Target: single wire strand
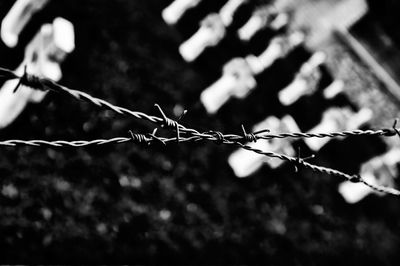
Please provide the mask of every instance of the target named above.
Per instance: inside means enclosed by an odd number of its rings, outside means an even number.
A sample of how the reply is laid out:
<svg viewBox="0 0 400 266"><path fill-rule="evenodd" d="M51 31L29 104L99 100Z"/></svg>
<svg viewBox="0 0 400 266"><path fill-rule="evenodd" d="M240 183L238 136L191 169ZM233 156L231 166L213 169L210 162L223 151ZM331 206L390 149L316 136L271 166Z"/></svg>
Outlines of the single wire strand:
<svg viewBox="0 0 400 266"><path fill-rule="evenodd" d="M276 158L285 161L289 162L297 166L301 166L307 169L309 169L315 172L327 174L329 175L341 177L349 181L356 183L362 183L374 190L378 192L382 192L396 196L400 196L400 191L396 189L388 187L373 184L367 181L358 175L350 175L340 171L331 168L320 166L315 165L305 161L305 160L269 151L264 151L250 147L239 142L235 142L234 145L247 150L272 158Z"/></svg>

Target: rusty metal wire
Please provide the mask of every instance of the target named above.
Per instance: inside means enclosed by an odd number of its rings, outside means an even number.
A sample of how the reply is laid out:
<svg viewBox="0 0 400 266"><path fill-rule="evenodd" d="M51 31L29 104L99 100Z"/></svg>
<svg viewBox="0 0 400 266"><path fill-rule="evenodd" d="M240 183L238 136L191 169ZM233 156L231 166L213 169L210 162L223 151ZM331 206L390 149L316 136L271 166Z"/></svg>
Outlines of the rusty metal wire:
<svg viewBox="0 0 400 266"><path fill-rule="evenodd" d="M37 146L60 147L75 147L94 146L110 144L117 144L131 142L142 144L150 145L156 142L165 145L172 142L187 142L210 141L221 144L233 145L252 152L272 158L276 158L291 163L297 167L301 167L317 172L340 177L352 182L361 183L376 191L398 196L400 196L400 191L393 188L386 187L372 184L363 179L360 175L350 175L334 169L316 165L306 162L307 158L293 157L269 151L264 151L250 147L244 142L254 142L258 140L293 138L330 138L354 136L400 136L399 129L396 128L397 119L392 128L381 129L377 130L356 130L328 133L283 133L273 134L267 129L252 133L247 133L242 125L242 135L232 134L225 134L215 131L200 132L194 129L183 126L178 120L174 120L167 117L159 105L155 105L160 113L161 117L151 115L141 112L132 110L114 105L104 100L92 96L84 92L73 90L58 84L51 80L31 75L26 72L21 76L16 75L13 71L4 68L0 68L0 78L4 80L9 80L18 79L18 84L15 91L21 86L26 86L34 89L46 91L48 90L81 100L99 107L110 110L122 115L132 116L136 118L149 121L159 126L171 129L175 131L177 137L169 138L159 137L155 136L157 129L152 134L136 134L130 131L130 137L118 137L110 139L99 139L87 141L82 140L74 141L59 140L55 141L33 140L12 140L0 141L0 146L15 146L20 145Z"/></svg>

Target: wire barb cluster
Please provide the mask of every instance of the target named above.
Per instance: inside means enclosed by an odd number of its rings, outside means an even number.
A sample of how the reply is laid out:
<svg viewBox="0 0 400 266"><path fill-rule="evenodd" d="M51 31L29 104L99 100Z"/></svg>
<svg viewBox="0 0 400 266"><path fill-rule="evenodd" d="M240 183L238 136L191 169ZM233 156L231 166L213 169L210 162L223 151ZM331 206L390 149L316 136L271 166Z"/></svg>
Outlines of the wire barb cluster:
<svg viewBox="0 0 400 266"><path fill-rule="evenodd" d="M43 85L42 87L42 82L40 78L34 75L29 74L27 71L27 67L25 64L24 68L24 72L22 76L20 78L19 76L19 81L14 90L13 91L15 94L22 84L23 85L24 85L31 88L39 90L44 90Z"/></svg>
<svg viewBox="0 0 400 266"><path fill-rule="evenodd" d="M357 136L400 136L400 130L396 128L397 119L392 128L373 130L356 130L326 133L281 133L275 134L266 129L248 134L242 124L242 135L232 134L224 134L218 131L214 131L200 132L194 129L186 127L179 122L186 113L186 109L177 120L169 119L160 106L155 104L161 116L160 117L132 110L114 105L104 100L92 96L84 92L70 89L58 84L51 80L28 74L25 67L23 76L18 76L12 71L4 68L0 68L0 79L5 81L9 80L18 79L18 84L15 91L21 86L26 86L33 89L47 91L51 91L86 102L95 106L112 111L118 114L129 116L139 119L149 121L159 127L173 130L177 136L170 138L156 136L157 128L151 133L144 134L134 133L131 130L128 137L118 137L110 139L99 139L88 141L81 140L75 141L69 141L61 140L55 141L33 140L12 140L0 141L0 146L15 146L24 145L40 147L40 146L55 147L75 147L94 146L132 142L138 144L150 145L154 143L158 143L166 145L172 142L179 143L187 142L210 141L219 144L233 145L243 149L251 151L261 155L282 160L290 163L294 165L297 172L300 167L317 172L340 177L346 180L356 183L361 183L376 191L398 196L400 196L400 191L396 189L373 184L368 182L359 175L350 175L337 170L312 164L306 161L315 157L314 155L302 159L299 150L296 158L270 151L261 151L245 144L262 140L293 138L299 139L310 138L331 138Z"/></svg>

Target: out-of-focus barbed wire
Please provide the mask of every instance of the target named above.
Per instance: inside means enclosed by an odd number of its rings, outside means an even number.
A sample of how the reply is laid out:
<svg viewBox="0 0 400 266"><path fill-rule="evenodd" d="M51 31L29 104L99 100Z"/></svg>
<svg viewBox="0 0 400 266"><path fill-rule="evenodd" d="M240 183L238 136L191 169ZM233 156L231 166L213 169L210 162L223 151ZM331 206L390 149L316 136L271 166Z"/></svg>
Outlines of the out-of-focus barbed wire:
<svg viewBox="0 0 400 266"><path fill-rule="evenodd" d="M330 138L354 136L391 136L400 135L399 129L396 128L397 119L392 128L373 130L356 130L327 133L270 133L268 129L252 133L247 133L242 125L242 135L234 134L226 134L216 131L201 132L197 130L183 126L179 121L181 119L174 120L167 117L159 105L155 105L160 113L161 117L147 114L142 112L132 110L114 105L104 100L92 96L84 92L67 88L49 79L35 76L27 73L26 68L23 75L19 76L12 71L4 68L0 68L0 78L4 81L18 79L18 83L14 91L18 90L19 86L26 86L33 89L45 91L53 91L76 99L81 100L99 107L110 110L122 115L127 115L154 123L158 126L172 129L175 131L176 137L165 138L156 136L157 127L152 133L142 134L134 133L130 130L130 136L105 139L68 141L64 140L51 141L39 140L10 140L0 141L0 146L16 146L20 145L33 146L62 147L75 147L96 146L110 144L117 144L131 142L142 144L150 145L156 142L165 145L172 142L187 142L210 141L221 144L233 145L252 152L272 158L276 158L291 163L297 167L302 167L317 172L340 177L355 183L362 183L367 186L376 191L394 195L400 197L400 191L396 189L373 184L365 180L359 175L350 175L337 170L312 164L306 161L306 159L298 157L293 157L269 151L263 151L244 144L246 142L254 142L261 140L292 138L300 139L305 138ZM184 112L181 117L186 113Z"/></svg>

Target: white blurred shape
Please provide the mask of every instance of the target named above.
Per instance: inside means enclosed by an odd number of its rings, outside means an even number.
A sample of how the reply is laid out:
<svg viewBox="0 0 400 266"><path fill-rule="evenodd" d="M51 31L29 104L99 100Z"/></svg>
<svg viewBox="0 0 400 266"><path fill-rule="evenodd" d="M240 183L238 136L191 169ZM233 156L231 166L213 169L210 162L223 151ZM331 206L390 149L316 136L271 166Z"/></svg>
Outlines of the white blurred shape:
<svg viewBox="0 0 400 266"><path fill-rule="evenodd" d="M231 97L244 98L250 91L256 87L256 81L250 68L248 64L245 59L241 58L235 58L230 61L224 65L222 77L202 92L200 98L208 113L213 114L217 112L224 103L228 101Z"/></svg>
<svg viewBox="0 0 400 266"><path fill-rule="evenodd" d="M52 53L54 53L58 58L58 60L62 60L65 55L71 53L75 48L75 39L74 28L73 24L69 21L58 16L53 22L53 41L51 44L50 49L53 49Z"/></svg>
<svg viewBox="0 0 400 266"><path fill-rule="evenodd" d="M398 177L398 165L400 162L400 148L393 148L386 153L375 157L370 160L362 165L360 172L361 177L366 181L372 184L376 185L380 185L390 187L394 187L394 179ZM348 203L353 204L358 202L364 198L368 195L372 193L383 196L383 193L378 193L365 185L360 183L354 183L347 181L340 184L338 188L339 192Z"/></svg>
<svg viewBox="0 0 400 266"><path fill-rule="evenodd" d="M248 1L249 0L229 0L221 9L219 12L219 14L223 23L226 27L232 24L234 14L239 7Z"/></svg>
<svg viewBox="0 0 400 266"><path fill-rule="evenodd" d="M279 167L283 162L280 160L274 159L242 149L238 149L228 157L228 162L237 177L242 178L248 177L255 172L266 162L272 169ZM287 115L280 119L272 115L254 127L253 132L266 129L269 129L273 132L299 132L299 128L294 120L291 116ZM293 156L295 152L291 144L291 139L271 139L269 140L259 140L256 142L245 144L253 148L270 151L288 155L289 156Z"/></svg>
<svg viewBox="0 0 400 266"><path fill-rule="evenodd" d="M225 27L219 15L215 13L211 13L200 23L200 29L190 38L180 45L179 50L181 54L185 61L190 62L194 61L207 47L215 46L222 40L225 35L226 31Z"/></svg>
<svg viewBox="0 0 400 266"><path fill-rule="evenodd" d="M364 125L371 119L373 114L371 110L367 108L362 108L359 112L355 113L348 108L341 108L333 107L324 112L321 123L309 131L308 133L328 133L348 130L358 128ZM306 144L314 151L318 151L325 145L330 141L330 138L310 138L305 140Z"/></svg>
<svg viewBox="0 0 400 266"><path fill-rule="evenodd" d="M275 19L270 23L270 28L276 31L277 31L283 28L288 25L289 21L289 17L288 13L279 13Z"/></svg>
<svg viewBox="0 0 400 266"><path fill-rule="evenodd" d="M41 29L41 36L38 41L42 43L37 45L41 48L37 51L39 68L36 74L53 80L58 82L62 77L62 73L60 65L65 59L65 57L75 49L75 39L74 28L71 22L62 18L58 17L54 19L52 24L43 25ZM42 101L46 93L41 91L33 91L30 100L32 102L38 102Z"/></svg>
<svg viewBox="0 0 400 266"><path fill-rule="evenodd" d="M286 25L287 25L289 18L287 14L283 12L281 13L272 5L268 5L262 7L255 10L252 15L249 19L238 31L238 35L241 40L245 41L249 41L256 33L265 28L269 27L274 30L278 30Z"/></svg>
<svg viewBox="0 0 400 266"><path fill-rule="evenodd" d="M260 54L257 58L258 62L253 64L255 65L254 70L255 73L258 74L271 66L277 59L285 57L289 53L303 42L305 37L303 33L299 32L295 32L285 36L279 36L272 39L269 45L265 51Z"/></svg>
<svg viewBox="0 0 400 266"><path fill-rule="evenodd" d="M13 92L16 87L18 83L18 80L12 80L5 83L0 91L0 128L3 128L7 126L22 112L26 105L29 99L32 90L22 85L14 94ZM19 75L23 75L23 66L21 65L15 72ZM32 70L31 68L28 68L28 72Z"/></svg>
<svg viewBox="0 0 400 266"><path fill-rule="evenodd" d="M340 184L339 185L338 190L347 203L353 204L358 202L364 198L368 195L373 192L373 190L365 185L361 183L354 183L347 181ZM364 174L363 177L365 180L371 183L374 183L374 177L370 174Z"/></svg>
<svg viewBox="0 0 400 266"><path fill-rule="evenodd" d="M17 0L3 20L1 26L1 37L4 43L9 47L14 47L17 45L20 33L24 27L34 14L44 7L50 0Z"/></svg>
<svg viewBox="0 0 400 266"><path fill-rule="evenodd" d="M180 19L186 11L197 6L201 1L202 0L176 0L173 2L167 7L162 11L162 17L167 24L172 25L176 24Z"/></svg>
<svg viewBox="0 0 400 266"><path fill-rule="evenodd" d="M343 92L344 88L344 82L341 80L335 80L335 81L331 83L328 87L324 89L323 94L325 99L332 99L338 95L339 94Z"/></svg>
<svg viewBox="0 0 400 266"><path fill-rule="evenodd" d="M315 52L307 62L302 65L300 69L292 83L285 88L279 92L278 97L281 103L286 106L290 105L297 101L300 97L314 93L317 89L318 82L322 75L319 66L325 62L326 56L323 52Z"/></svg>
<svg viewBox="0 0 400 266"><path fill-rule="evenodd" d="M264 24L264 20L262 17L258 16L252 16L246 23L246 24L241 27L238 31L238 35L241 40L245 41L249 41L259 30L263 28Z"/></svg>
<svg viewBox="0 0 400 266"><path fill-rule="evenodd" d="M253 55L247 55L245 58L245 59L251 70L254 75L256 75L262 73L264 67L260 61L257 56Z"/></svg>
<svg viewBox="0 0 400 266"><path fill-rule="evenodd" d="M41 77L45 77L56 81L60 80L62 76L61 70L59 65L65 58L66 54L72 52L74 48L74 31L71 23L61 18L56 18L52 24L44 24L39 31L25 49L25 56L23 61L16 71L17 75L22 75L24 71L24 67L27 66L27 72ZM31 89L25 86L20 86L16 93L12 93L19 81L13 80L5 83L0 91L0 128L4 128L14 121L24 109L28 102L38 102L42 101L46 94L46 92Z"/></svg>

